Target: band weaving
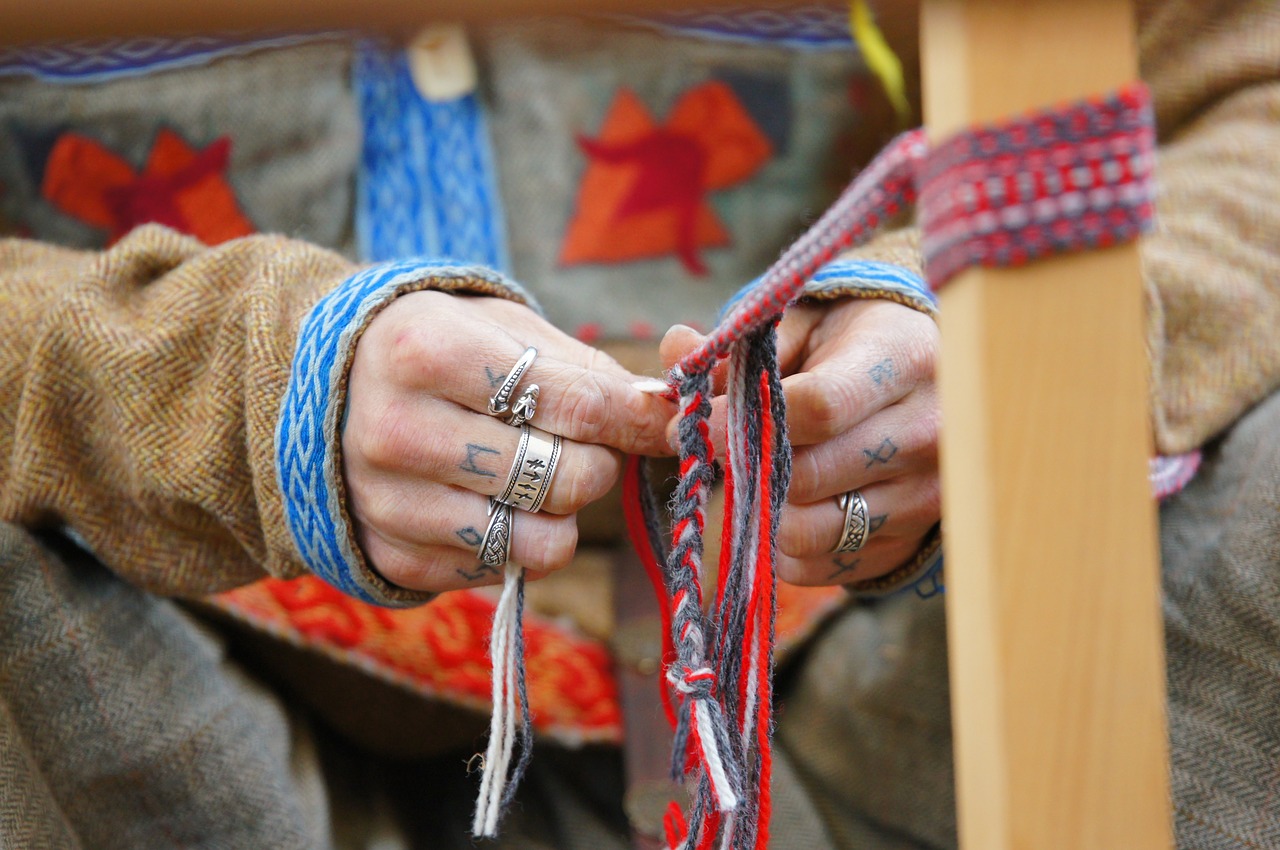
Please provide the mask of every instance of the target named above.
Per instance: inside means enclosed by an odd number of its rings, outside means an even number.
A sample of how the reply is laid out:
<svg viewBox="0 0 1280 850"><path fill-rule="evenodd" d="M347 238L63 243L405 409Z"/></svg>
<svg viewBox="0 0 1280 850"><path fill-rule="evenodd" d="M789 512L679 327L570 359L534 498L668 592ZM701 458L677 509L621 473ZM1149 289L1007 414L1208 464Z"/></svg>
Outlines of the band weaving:
<svg viewBox="0 0 1280 850"><path fill-rule="evenodd" d="M672 502L671 548L661 544L662 524L641 463L629 463L626 482L628 529L664 608L666 681L662 695L675 729L672 773L694 790L688 817L672 802L665 822L669 850L764 850L768 843L776 529L791 473L774 327L785 309L817 270L844 250L867 241L881 224L922 197L918 209L928 278L935 288L969 265L1018 265L1053 253L1091 249L1131 240L1151 226L1152 117L1146 88L1136 84L1116 94L966 132L930 152L922 129L900 135L860 174L816 224L793 244L702 343L669 372L670 397L678 400L679 481ZM724 459L725 517L715 602L710 616L703 614L702 563L705 508L716 469L709 429L711 370L727 356L727 451ZM866 539L865 501L850 493L840 546L859 547Z"/></svg>
<svg viewBox="0 0 1280 850"><path fill-rule="evenodd" d="M968 266L1016 266L1052 254L1099 248L1130 241L1152 226L1154 209L1151 186L1155 139L1149 92L1144 85L1133 85L1109 97L1083 101L1058 110L1046 110L1007 123L970 129L947 140L927 156L920 178L919 221L929 283L936 290Z"/></svg>

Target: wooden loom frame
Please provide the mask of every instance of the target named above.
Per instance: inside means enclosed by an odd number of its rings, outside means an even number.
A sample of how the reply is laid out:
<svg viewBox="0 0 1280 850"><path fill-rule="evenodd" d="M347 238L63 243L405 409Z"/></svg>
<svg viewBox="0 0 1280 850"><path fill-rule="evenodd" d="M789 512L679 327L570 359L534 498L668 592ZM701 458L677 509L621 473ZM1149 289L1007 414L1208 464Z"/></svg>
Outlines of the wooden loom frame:
<svg viewBox="0 0 1280 850"><path fill-rule="evenodd" d="M1154 850L1172 847L1155 511L1145 473L1152 446L1138 248L1134 245L1052 259L1017 269L970 269L942 292L942 467L947 543L947 595L961 844L969 850ZM935 142L960 128L1070 99L1112 91L1137 76L1131 2L1117 0L920 0L925 117ZM19 42L132 32L149 34L219 28L343 27L369 23L364 0L293 0L99 3L88 0L11 0L0 8L0 41ZM376 13L383 24L412 24L429 17L475 17L581 8L579 0L505 0L433 2L383 0ZM639 10L675 6L674 0L595 0L592 10Z"/></svg>

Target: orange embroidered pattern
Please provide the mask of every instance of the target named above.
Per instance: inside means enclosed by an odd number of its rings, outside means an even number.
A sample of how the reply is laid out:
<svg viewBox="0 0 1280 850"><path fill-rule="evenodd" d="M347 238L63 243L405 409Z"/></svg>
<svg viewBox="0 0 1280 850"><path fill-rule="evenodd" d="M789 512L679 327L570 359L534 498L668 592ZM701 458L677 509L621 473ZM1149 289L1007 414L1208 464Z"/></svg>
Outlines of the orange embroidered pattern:
<svg viewBox="0 0 1280 850"><path fill-rule="evenodd" d="M444 594L423 607L408 609L383 609L349 597L317 578L306 577L288 581L269 579L219 595L210 600L216 606L255 627L424 694L487 712L489 706L491 665L488 652L495 602L483 593L462 590ZM529 617L525 623L530 706L535 725L542 731L579 740L613 741L619 738L620 717L610 658L603 647L552 624Z"/></svg>
<svg viewBox="0 0 1280 850"><path fill-rule="evenodd" d="M698 250L727 245L731 238L706 197L710 192L728 188L749 179L773 156L772 144L727 84L713 81L697 85L679 98L665 123L659 125L633 91L619 89L596 138L579 137L578 143L589 160L577 200L577 212L569 223L560 253L561 264L622 262L676 254L690 274L705 274L707 270Z"/></svg>
<svg viewBox="0 0 1280 850"><path fill-rule="evenodd" d="M268 579L217 596L208 601L222 610L260 630L426 695L483 711L489 711L491 666L487 650L495 604L491 597L475 591L452 591L416 609L384 609L352 599L315 577L288 580ZM526 611L525 628L530 707L538 731L569 742L618 742L621 738L621 713L611 659L605 645ZM800 588L780 585L777 628L779 651L806 637L822 617L849 598L839 588Z"/></svg>

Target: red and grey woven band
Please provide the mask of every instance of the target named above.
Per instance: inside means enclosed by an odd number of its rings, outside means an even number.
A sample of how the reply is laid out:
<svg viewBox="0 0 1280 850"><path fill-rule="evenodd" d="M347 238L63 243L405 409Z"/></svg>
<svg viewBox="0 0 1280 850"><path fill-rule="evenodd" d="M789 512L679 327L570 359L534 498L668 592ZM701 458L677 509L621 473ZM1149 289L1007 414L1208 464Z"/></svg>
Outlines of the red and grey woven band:
<svg viewBox="0 0 1280 850"><path fill-rule="evenodd" d="M1155 137L1149 92L1137 83L1106 97L1086 100L998 124L968 129L931 150L923 161L917 180L919 199L917 210L928 281L935 290L968 266L1017 266L1052 254L1095 249L1132 240L1151 227L1153 219L1152 179Z"/></svg>

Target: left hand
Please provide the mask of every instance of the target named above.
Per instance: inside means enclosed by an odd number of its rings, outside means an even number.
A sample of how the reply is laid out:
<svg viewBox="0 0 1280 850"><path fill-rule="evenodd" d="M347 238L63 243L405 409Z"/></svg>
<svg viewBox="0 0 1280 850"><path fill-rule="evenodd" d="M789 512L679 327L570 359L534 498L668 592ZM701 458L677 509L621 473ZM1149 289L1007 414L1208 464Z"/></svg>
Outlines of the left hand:
<svg viewBox="0 0 1280 850"><path fill-rule="evenodd" d="M886 574L913 557L940 516L940 482L938 466L939 408L934 377L940 335L933 320L923 313L887 300L846 299L791 306L778 328L778 351L786 397L789 434L794 452L792 483L779 525L777 570L781 580L800 585L835 585L868 580ZM845 517L834 497L857 488L867 501L869 536L858 553L831 554L841 534ZM662 341L662 358L668 368L703 339L687 327L675 326ZM712 431L718 457L724 457L725 400L721 396L713 402Z"/></svg>

